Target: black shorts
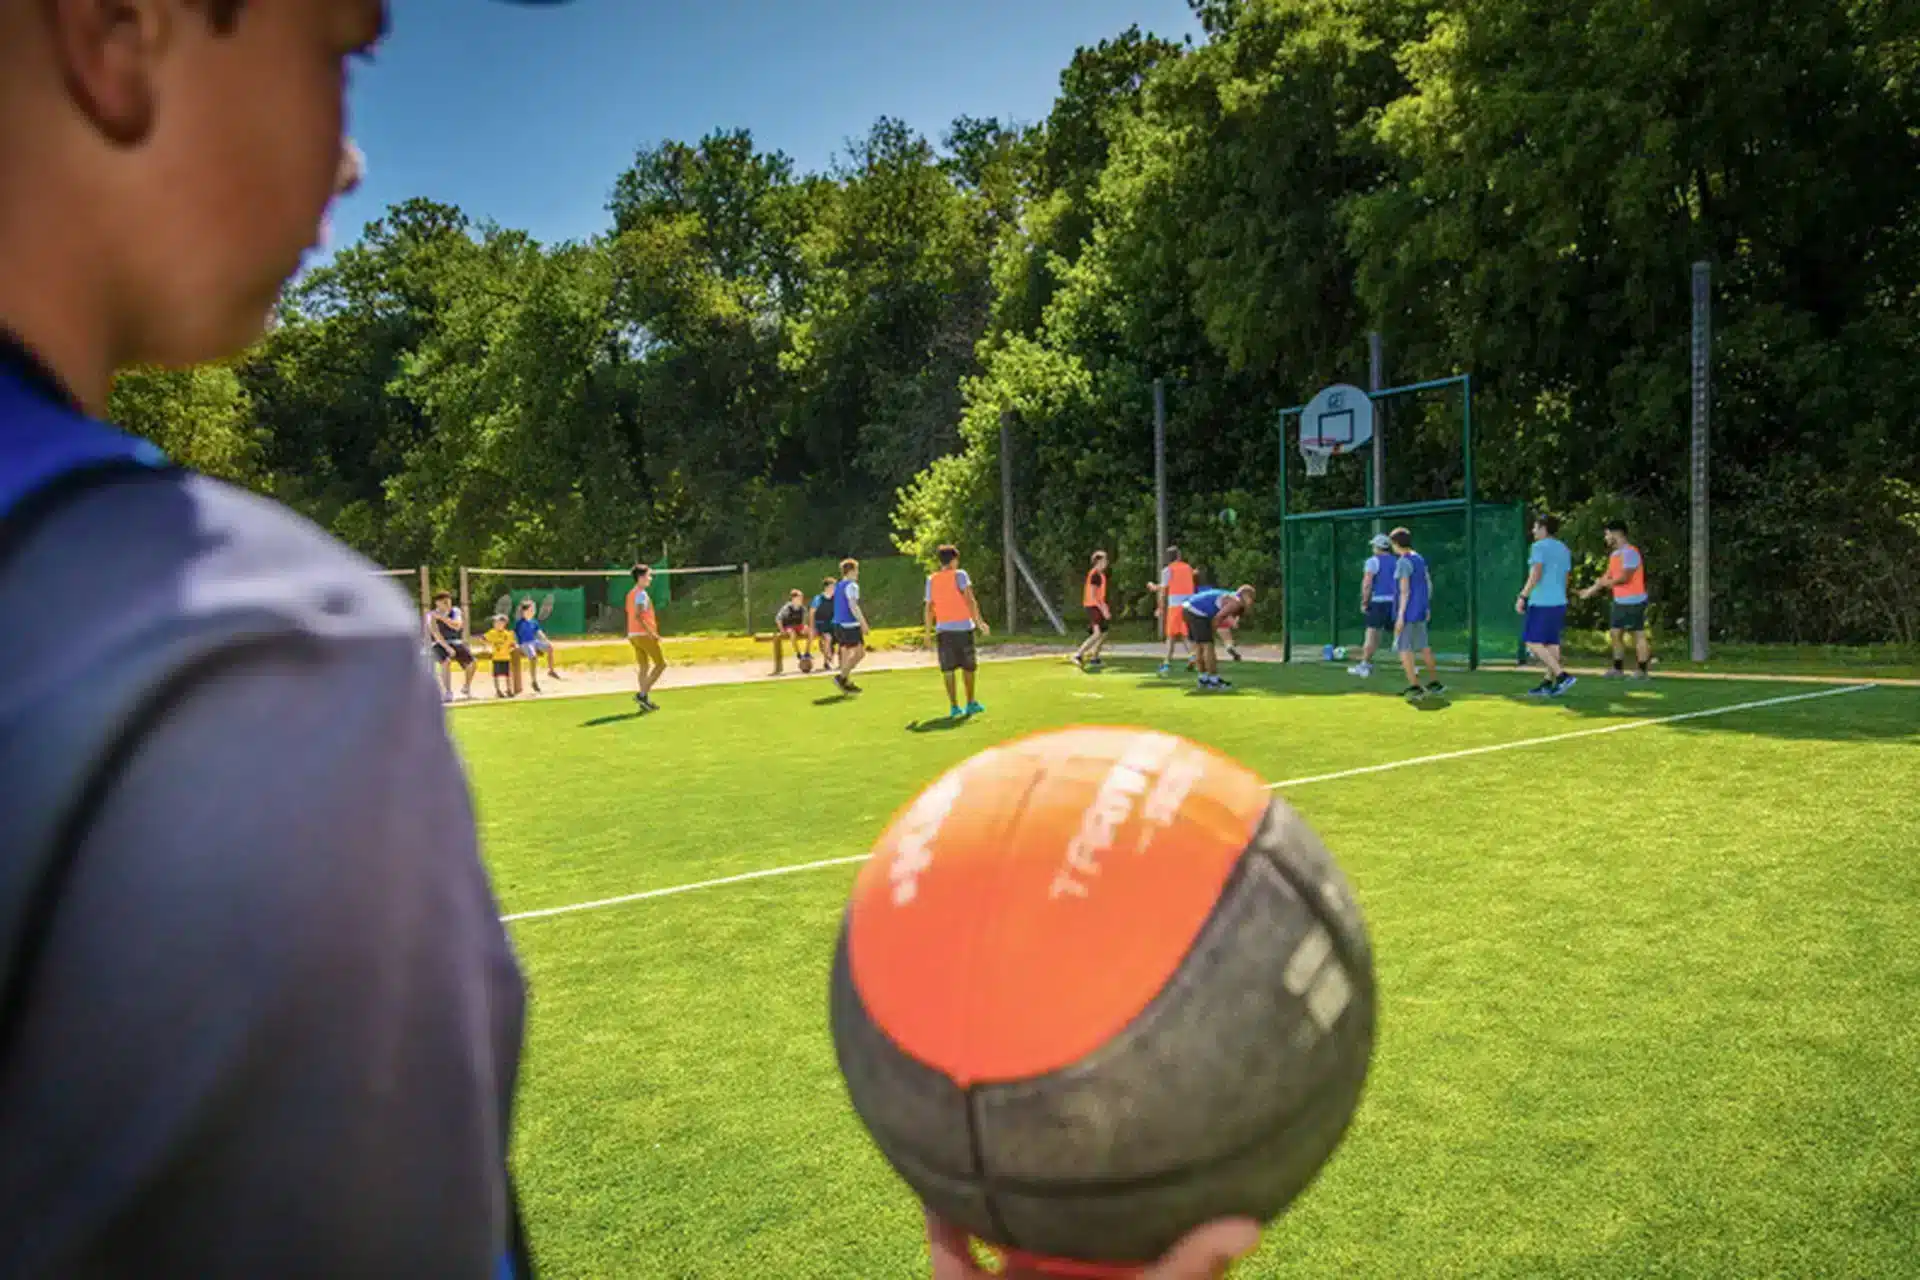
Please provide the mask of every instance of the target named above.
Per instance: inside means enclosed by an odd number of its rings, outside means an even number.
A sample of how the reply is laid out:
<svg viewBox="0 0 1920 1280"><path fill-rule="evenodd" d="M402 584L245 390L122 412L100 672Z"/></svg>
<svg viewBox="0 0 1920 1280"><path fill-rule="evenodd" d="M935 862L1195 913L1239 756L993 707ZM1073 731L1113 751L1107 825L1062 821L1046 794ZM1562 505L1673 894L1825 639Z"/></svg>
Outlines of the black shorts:
<svg viewBox="0 0 1920 1280"><path fill-rule="evenodd" d="M463 667L474 666L474 659L470 650L465 644L451 644L451 654L437 645L430 646L430 654L436 663L454 662Z"/></svg>
<svg viewBox="0 0 1920 1280"><path fill-rule="evenodd" d="M1640 632L1646 630L1646 618L1647 604L1643 601L1638 603L1627 604L1616 602L1612 603L1610 613L1610 629L1629 633Z"/></svg>
<svg viewBox="0 0 1920 1280"><path fill-rule="evenodd" d="M1189 642L1195 645L1211 645L1215 642L1214 625L1214 618L1200 615L1188 610L1185 614Z"/></svg>
<svg viewBox="0 0 1920 1280"><path fill-rule="evenodd" d="M495 677L511 675L512 669L511 659L493 659L492 664L492 672Z"/></svg>
<svg viewBox="0 0 1920 1280"><path fill-rule="evenodd" d="M816 619L813 626L814 634L824 641L831 642L834 636L834 625L829 621L823 621Z"/></svg>
<svg viewBox="0 0 1920 1280"><path fill-rule="evenodd" d="M865 638L861 629L858 625L846 626L836 625L834 638L838 648L857 648L863 646Z"/></svg>
<svg viewBox="0 0 1920 1280"><path fill-rule="evenodd" d="M975 631L970 629L963 631L942 631L935 633L940 668L944 673L958 670L975 671L977 663Z"/></svg>
<svg viewBox="0 0 1920 1280"><path fill-rule="evenodd" d="M1108 619L1103 610L1092 606L1086 606L1086 613L1087 624L1091 632L1100 633L1108 629Z"/></svg>
<svg viewBox="0 0 1920 1280"><path fill-rule="evenodd" d="M1394 601L1377 600L1368 602L1365 617L1367 628L1376 630L1391 631L1395 628L1396 605Z"/></svg>

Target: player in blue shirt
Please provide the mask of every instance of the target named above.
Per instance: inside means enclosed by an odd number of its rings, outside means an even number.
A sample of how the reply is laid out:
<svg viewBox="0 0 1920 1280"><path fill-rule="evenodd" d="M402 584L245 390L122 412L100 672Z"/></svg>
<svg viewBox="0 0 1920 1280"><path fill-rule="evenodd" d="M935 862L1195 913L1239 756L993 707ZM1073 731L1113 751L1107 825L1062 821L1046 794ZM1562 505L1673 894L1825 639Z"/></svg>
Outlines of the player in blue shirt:
<svg viewBox="0 0 1920 1280"><path fill-rule="evenodd" d="M864 657L867 637L870 629L860 604L858 559L848 558L841 562L841 576L836 585L834 596L836 649L838 656L838 668L833 680L842 693L855 694L862 691L852 683L851 676Z"/></svg>
<svg viewBox="0 0 1920 1280"><path fill-rule="evenodd" d="M1361 606L1366 628L1363 652L1358 663L1349 669L1349 674L1364 678L1372 675L1372 660L1382 640L1394 631L1397 600L1397 562L1389 535L1375 534L1371 541L1371 553L1362 566Z"/></svg>
<svg viewBox="0 0 1920 1280"><path fill-rule="evenodd" d="M531 599L522 601L512 625L516 648L514 660L514 686L517 693L519 688L518 666L522 659L526 660L532 692L541 693L538 677L539 662L543 652L547 658L550 676L558 676L553 669L552 645L545 636L537 616L535 602Z"/></svg>
<svg viewBox="0 0 1920 1280"><path fill-rule="evenodd" d="M1410 530L1396 527L1388 537L1396 559L1394 567L1394 647L1408 681L1404 696L1415 701L1427 696L1445 694L1445 687L1438 678L1437 663L1429 639L1432 597L1430 570L1424 557L1413 548ZM1417 676L1416 654L1425 662L1430 681L1423 688Z"/></svg>
<svg viewBox="0 0 1920 1280"><path fill-rule="evenodd" d="M1255 589L1250 585L1243 585L1235 591L1213 588L1199 588L1183 605L1187 633L1200 668L1198 684L1201 689L1228 689L1232 684L1219 676L1215 633L1223 621L1236 622L1245 616L1255 600Z"/></svg>
<svg viewBox="0 0 1920 1280"><path fill-rule="evenodd" d="M1560 525L1556 516L1540 513L1533 522L1528 578L1516 601L1516 611L1524 617L1523 640L1529 652L1543 664L1547 675L1528 695L1539 697L1558 697L1577 682L1564 668L1561 661L1561 644L1568 605L1567 582L1573 564L1570 550L1556 537Z"/></svg>
<svg viewBox="0 0 1920 1280"><path fill-rule="evenodd" d="M0 1276L253 1276L502 1276L514 1223L506 1160L524 1011L522 981L478 852L473 811L411 605L368 562L307 521L263 498L174 467L102 422L116 372L142 364L178 367L235 356L263 333L285 282L320 239L327 205L358 180L359 158L341 134L350 63L380 39L387 15L378 0L139 0L123 5L0 2L0 592L71 621L27 696L0 699L0 824L8 871L0 891Z"/></svg>

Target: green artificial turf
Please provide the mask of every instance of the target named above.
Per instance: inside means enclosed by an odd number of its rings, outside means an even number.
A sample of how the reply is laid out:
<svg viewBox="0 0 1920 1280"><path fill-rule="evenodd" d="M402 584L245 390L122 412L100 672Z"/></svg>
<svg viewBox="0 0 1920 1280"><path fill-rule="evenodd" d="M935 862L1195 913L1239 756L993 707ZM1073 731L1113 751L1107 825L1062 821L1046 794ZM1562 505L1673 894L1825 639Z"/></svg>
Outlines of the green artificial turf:
<svg viewBox="0 0 1920 1280"><path fill-rule="evenodd" d="M1382 1011L1374 1070L1353 1131L1324 1174L1237 1277L1912 1277L1920 1257L1920 856L1920 690L1877 689L1284 787L1352 875L1376 944ZM645 719L623 698L558 700L454 717L504 910L521 913L862 853L893 812L949 764L1006 737L1071 721L1152 725L1212 743L1276 782L1808 692L1807 687L1754 682L1582 683L1561 703L1529 703L1513 673L1462 677L1450 702L1418 708L1333 670L1236 667L1237 693L1202 697L1133 663L1090 677L1054 660L985 665L986 717L950 729L934 672L874 673L851 701L820 680L674 691ZM826 1029L826 971L852 864L696 890L512 925L533 993L515 1153L537 1251L548 1276L878 1279L927 1275L916 1211L845 1105Z"/></svg>

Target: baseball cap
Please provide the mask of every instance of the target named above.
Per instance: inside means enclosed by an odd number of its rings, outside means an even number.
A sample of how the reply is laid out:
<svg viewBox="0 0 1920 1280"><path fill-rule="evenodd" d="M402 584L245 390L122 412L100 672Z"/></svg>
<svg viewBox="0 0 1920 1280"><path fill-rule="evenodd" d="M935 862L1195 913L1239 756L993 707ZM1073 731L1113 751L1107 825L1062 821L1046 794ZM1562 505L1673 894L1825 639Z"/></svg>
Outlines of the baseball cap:
<svg viewBox="0 0 1920 1280"><path fill-rule="evenodd" d="M1374 534L1371 539L1371 546L1376 550L1388 550L1391 546L1391 540L1386 534Z"/></svg>

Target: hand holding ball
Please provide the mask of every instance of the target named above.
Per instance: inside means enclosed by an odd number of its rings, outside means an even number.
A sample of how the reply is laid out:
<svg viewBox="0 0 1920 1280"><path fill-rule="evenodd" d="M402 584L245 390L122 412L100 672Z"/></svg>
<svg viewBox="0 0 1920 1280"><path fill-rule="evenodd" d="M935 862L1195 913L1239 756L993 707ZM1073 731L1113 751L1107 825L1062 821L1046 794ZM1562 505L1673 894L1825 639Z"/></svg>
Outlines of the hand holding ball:
<svg viewBox="0 0 1920 1280"><path fill-rule="evenodd" d="M895 820L855 884L835 958L831 1014L836 1050L852 1102L884 1155L939 1220L998 1247L1037 1272L1119 1275L1160 1258L1203 1222L1274 1218L1308 1185L1343 1137L1364 1085L1375 1030L1375 993L1369 942L1349 888L1321 842L1248 770L1198 745L1161 733L1120 729L1068 729L989 749L940 778ZM1109 1265L1109 1269L1055 1268L1047 1259Z"/></svg>

